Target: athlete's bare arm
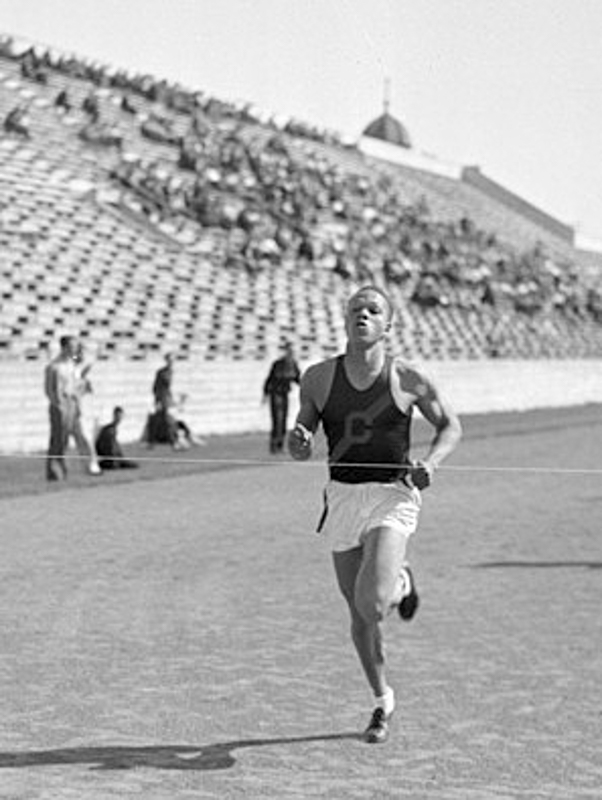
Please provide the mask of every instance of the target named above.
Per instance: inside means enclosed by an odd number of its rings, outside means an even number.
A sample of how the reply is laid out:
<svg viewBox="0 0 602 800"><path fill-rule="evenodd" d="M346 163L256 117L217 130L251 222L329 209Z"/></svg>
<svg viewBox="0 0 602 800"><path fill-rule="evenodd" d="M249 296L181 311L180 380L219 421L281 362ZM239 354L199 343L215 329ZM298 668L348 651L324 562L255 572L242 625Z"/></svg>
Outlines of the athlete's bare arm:
<svg viewBox="0 0 602 800"><path fill-rule="evenodd" d="M321 413L329 393L334 373L335 363L334 359L330 359L312 366L305 371L300 381L300 406L295 425L288 438L288 446L291 456L297 460L306 460L311 456L312 450L313 436L319 425Z"/></svg>
<svg viewBox="0 0 602 800"><path fill-rule="evenodd" d="M452 453L461 438L462 430L458 416L431 379L420 369L401 361L395 363L396 374L399 384L400 396L403 402L405 398L418 407L425 419L431 424L435 431L426 457L415 465L412 471L412 478L417 488L424 488L430 484L434 472L445 458Z"/></svg>

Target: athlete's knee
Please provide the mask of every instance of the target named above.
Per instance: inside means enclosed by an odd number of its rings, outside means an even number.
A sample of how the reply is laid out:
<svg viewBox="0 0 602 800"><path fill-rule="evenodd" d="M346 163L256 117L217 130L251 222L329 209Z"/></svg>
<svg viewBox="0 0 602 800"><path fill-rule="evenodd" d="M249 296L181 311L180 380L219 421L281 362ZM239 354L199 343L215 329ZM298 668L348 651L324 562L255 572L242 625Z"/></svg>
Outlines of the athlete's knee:
<svg viewBox="0 0 602 800"><path fill-rule="evenodd" d="M390 607L390 603L382 592L374 591L368 593L359 591L355 597L355 606L360 617L366 624L373 625L382 622L386 617Z"/></svg>

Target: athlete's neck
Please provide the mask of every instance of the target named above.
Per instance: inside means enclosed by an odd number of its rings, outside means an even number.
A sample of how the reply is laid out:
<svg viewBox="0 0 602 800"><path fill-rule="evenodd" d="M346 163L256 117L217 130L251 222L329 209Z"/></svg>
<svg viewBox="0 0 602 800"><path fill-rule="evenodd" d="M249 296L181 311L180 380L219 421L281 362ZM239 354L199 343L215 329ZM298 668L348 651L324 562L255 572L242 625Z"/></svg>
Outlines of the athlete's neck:
<svg viewBox="0 0 602 800"><path fill-rule="evenodd" d="M383 347L376 347L360 348L348 346L344 356L344 364L348 377L356 388L364 388L370 385L382 371L386 358L386 354Z"/></svg>

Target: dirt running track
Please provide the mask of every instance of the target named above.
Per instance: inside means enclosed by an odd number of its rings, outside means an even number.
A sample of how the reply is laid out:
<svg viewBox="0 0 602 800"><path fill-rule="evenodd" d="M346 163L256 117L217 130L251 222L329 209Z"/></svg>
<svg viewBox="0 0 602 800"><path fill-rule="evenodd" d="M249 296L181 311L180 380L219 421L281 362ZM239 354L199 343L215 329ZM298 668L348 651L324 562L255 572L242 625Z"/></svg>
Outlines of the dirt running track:
<svg viewBox="0 0 602 800"><path fill-rule="evenodd" d="M319 513L324 466L287 463L216 471L172 479L106 484L89 491L77 487L0 500L2 558L0 562L0 799L9 800L70 800L244 798L282 798L501 800L566 800L602 797L602 414L593 409L566 414L487 418L468 420L466 441L424 497L423 522L410 550L422 596L421 611L410 625L391 619L389 653L399 703L390 742L382 747L365 745L358 737L369 716L371 701L348 637L346 611L335 587L327 546L311 532Z"/></svg>

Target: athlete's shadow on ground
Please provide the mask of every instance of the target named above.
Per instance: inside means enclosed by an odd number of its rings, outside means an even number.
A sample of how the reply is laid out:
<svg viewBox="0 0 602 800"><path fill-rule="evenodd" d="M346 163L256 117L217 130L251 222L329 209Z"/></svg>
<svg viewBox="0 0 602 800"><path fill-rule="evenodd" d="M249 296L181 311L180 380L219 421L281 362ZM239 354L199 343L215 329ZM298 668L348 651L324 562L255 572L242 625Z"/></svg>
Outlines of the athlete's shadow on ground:
<svg viewBox="0 0 602 800"><path fill-rule="evenodd" d="M484 562L471 565L472 568L483 569L514 568L569 568L602 569L602 561L584 561L576 560L574 561L506 561Z"/></svg>
<svg viewBox="0 0 602 800"><path fill-rule="evenodd" d="M169 770L221 770L231 768L236 762L233 752L239 749L280 745L347 740L362 740L361 734L356 733L341 733L298 737L290 737L236 740L196 747L190 745L81 747L23 752L0 752L0 768L23 768L27 767L84 764L89 765L91 769L106 770L128 769L144 767Z"/></svg>

